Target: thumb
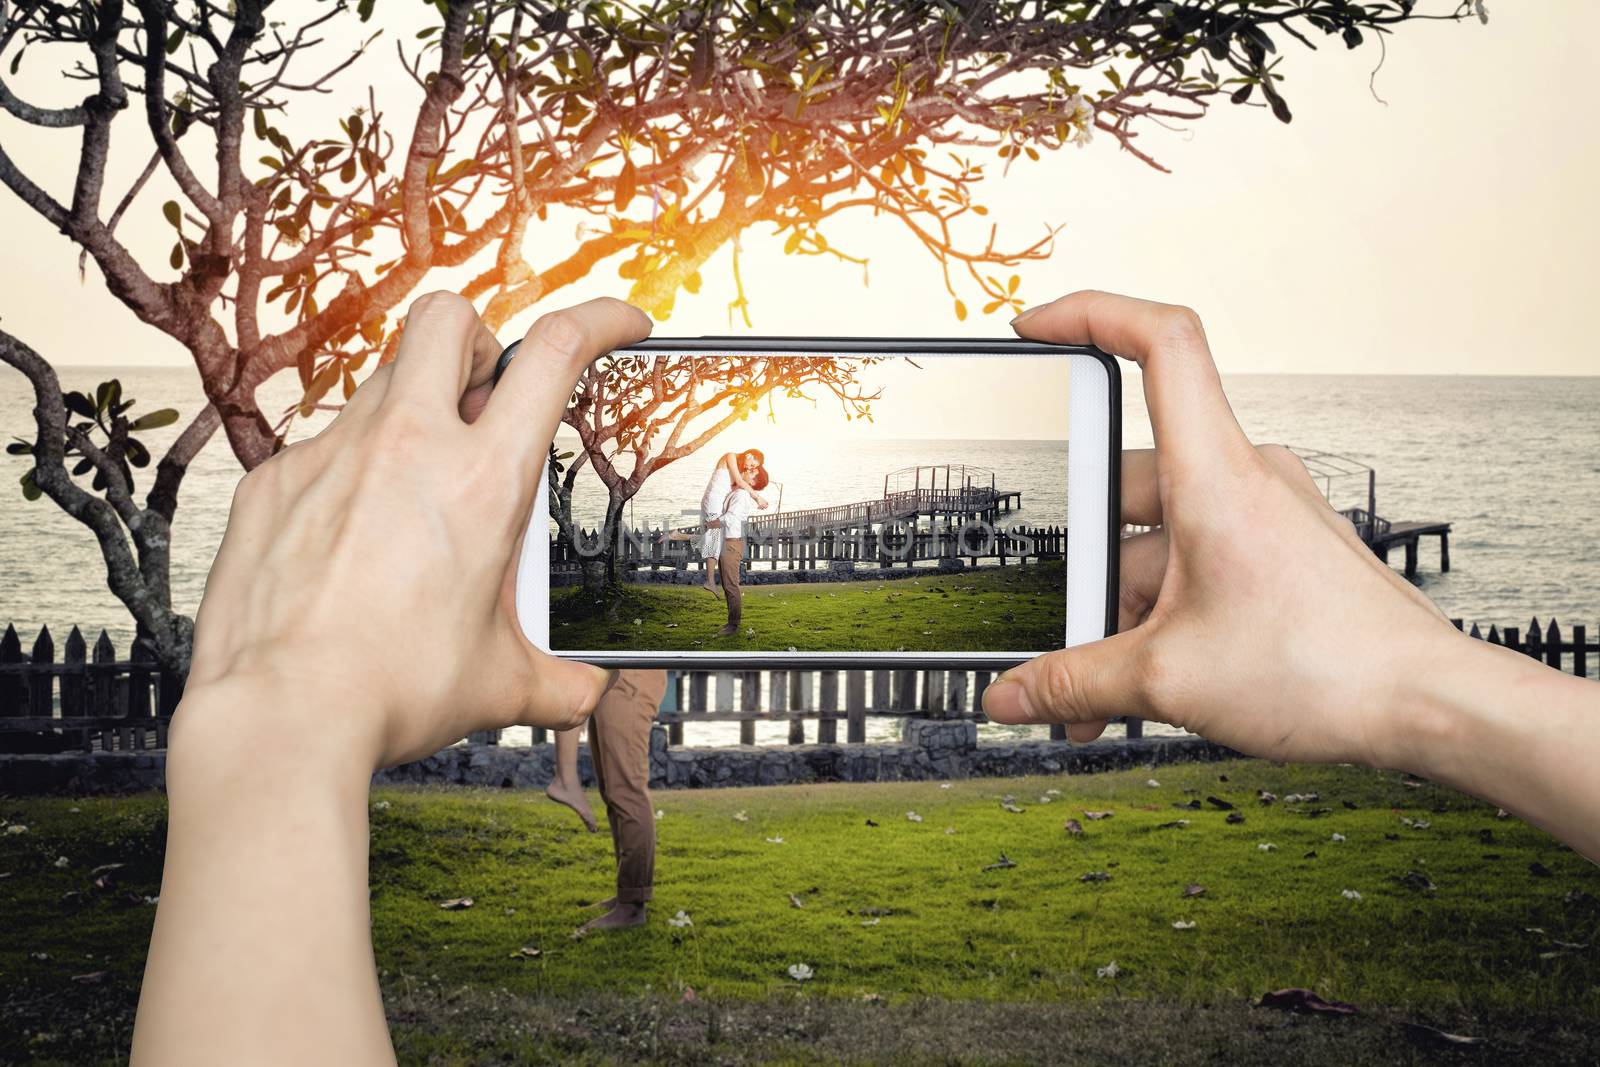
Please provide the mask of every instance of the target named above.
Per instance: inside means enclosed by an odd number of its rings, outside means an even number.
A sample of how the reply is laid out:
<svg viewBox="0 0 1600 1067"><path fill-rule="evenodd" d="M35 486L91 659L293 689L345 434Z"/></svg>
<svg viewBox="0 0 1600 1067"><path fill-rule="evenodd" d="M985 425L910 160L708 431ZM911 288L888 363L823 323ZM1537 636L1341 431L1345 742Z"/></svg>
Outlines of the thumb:
<svg viewBox="0 0 1600 1067"><path fill-rule="evenodd" d="M983 709L990 719L1003 724L1026 725L1041 723L1086 724L1084 729L1068 731L1074 740L1092 740L1108 717L1126 714L1148 716L1137 667L1142 658L1144 635L1135 629L1098 641L1042 655L1008 671L983 691Z"/></svg>
<svg viewBox="0 0 1600 1067"><path fill-rule="evenodd" d="M560 659L542 652L537 652L534 665L534 680L517 720L517 724L565 730L583 725L619 672L577 662Z"/></svg>

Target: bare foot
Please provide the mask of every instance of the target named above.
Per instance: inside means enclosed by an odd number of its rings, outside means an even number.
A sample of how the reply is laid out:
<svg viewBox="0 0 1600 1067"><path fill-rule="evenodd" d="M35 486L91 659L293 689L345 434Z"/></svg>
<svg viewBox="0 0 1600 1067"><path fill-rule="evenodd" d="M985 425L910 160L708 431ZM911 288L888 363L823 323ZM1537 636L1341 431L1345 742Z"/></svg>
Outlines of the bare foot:
<svg viewBox="0 0 1600 1067"><path fill-rule="evenodd" d="M702 587L704 588L715 597L721 600L721 595L716 586L712 581L708 580L707 582L702 583Z"/></svg>
<svg viewBox="0 0 1600 1067"><path fill-rule="evenodd" d="M736 635L739 631L739 627L731 623L723 626L716 632L715 636L720 637L727 637Z"/></svg>
<svg viewBox="0 0 1600 1067"><path fill-rule="evenodd" d="M640 901L633 903L619 903L605 914L594 919L583 925L577 933L580 937L590 932L618 929L642 925L646 922L646 905Z"/></svg>
<svg viewBox="0 0 1600 1067"><path fill-rule="evenodd" d="M617 899L614 895L603 900L593 902L584 907L591 909L603 909L607 911L614 909L617 905Z"/></svg>
<svg viewBox="0 0 1600 1067"><path fill-rule="evenodd" d="M579 786L566 782L561 779L555 779L546 788L545 793L549 799L572 809L582 821L589 833L597 832L597 822L588 805L585 793Z"/></svg>

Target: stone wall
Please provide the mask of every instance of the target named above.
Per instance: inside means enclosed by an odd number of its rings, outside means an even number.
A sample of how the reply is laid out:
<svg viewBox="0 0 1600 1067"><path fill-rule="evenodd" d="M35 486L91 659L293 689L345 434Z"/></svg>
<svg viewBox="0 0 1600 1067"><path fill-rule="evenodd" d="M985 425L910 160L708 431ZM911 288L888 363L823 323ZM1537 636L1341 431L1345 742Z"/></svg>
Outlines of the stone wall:
<svg viewBox="0 0 1600 1067"><path fill-rule="evenodd" d="M650 746L651 788L703 788L841 781L863 782L1085 773L1175 762L1234 758L1238 753L1199 738L1104 739L1083 745L1051 740L979 745L974 721L904 719L900 743L669 748L665 726L654 726ZM0 795L117 793L160 789L164 781L164 751L0 756ZM554 752L551 744L521 748L478 744L455 746L419 761L375 774L374 783L453 784L510 788L543 788L554 774ZM594 784L587 745L580 748L580 772L586 784Z"/></svg>

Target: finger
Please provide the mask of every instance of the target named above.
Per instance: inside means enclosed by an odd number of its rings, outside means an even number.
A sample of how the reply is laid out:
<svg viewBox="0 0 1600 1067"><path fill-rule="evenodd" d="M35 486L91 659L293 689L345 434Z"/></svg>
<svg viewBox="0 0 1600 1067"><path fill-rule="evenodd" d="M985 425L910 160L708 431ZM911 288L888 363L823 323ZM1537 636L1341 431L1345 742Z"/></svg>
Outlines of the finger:
<svg viewBox="0 0 1600 1067"><path fill-rule="evenodd" d="M516 724L565 730L579 727L586 721L617 673L580 662L562 660L526 645L534 661L534 684L529 688L526 704L517 715Z"/></svg>
<svg viewBox="0 0 1600 1067"><path fill-rule="evenodd" d="M1157 470L1157 455L1154 449L1123 450L1121 457L1121 521L1126 524L1146 526L1160 526L1162 519Z"/></svg>
<svg viewBox="0 0 1600 1067"><path fill-rule="evenodd" d="M1025 312L1012 323L1019 336L1062 344L1090 344L1139 364L1156 445L1175 467L1196 468L1234 459L1249 445L1228 405L1199 319L1191 309L1086 289Z"/></svg>
<svg viewBox="0 0 1600 1067"><path fill-rule="evenodd" d="M412 403L441 412L459 410L460 401L475 378L486 382L501 348L467 299L451 292L432 292L413 301L407 314L384 403Z"/></svg>
<svg viewBox="0 0 1600 1067"><path fill-rule="evenodd" d="M996 722L1021 725L1050 722L1093 723L1120 714L1148 715L1136 671L1145 631L1135 630L1098 641L1046 654L1010 670L985 689L982 700L985 713Z"/></svg>
<svg viewBox="0 0 1600 1067"><path fill-rule="evenodd" d="M1119 632L1129 630L1143 622L1156 602L1164 580L1168 557L1168 536L1165 530L1157 530L1121 540L1119 556Z"/></svg>
<svg viewBox="0 0 1600 1067"><path fill-rule="evenodd" d="M650 333L651 321L645 313L617 299L601 298L543 316L531 327L503 375L479 423L503 452L528 467L541 464L580 374L595 359L615 349L641 340Z"/></svg>

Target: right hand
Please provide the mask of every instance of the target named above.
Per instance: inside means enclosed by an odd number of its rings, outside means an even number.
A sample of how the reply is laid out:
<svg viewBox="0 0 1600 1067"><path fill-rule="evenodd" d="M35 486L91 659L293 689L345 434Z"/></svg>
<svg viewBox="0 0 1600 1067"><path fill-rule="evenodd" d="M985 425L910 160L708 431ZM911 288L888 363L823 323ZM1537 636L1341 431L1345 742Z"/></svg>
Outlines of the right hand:
<svg viewBox="0 0 1600 1067"><path fill-rule="evenodd" d="M752 494L755 502L759 510L766 510L769 506L768 502L765 497L759 494Z"/></svg>
<svg viewBox="0 0 1600 1067"><path fill-rule="evenodd" d="M1114 715L1134 715L1184 728L1241 751L1278 760L1347 761L1398 767L1411 758L1395 720L1414 702L1417 680L1446 667L1463 639L1429 600L1370 552L1347 520L1330 508L1295 455L1281 446L1252 447L1228 406L1200 321L1190 309L1086 290L1025 313L1013 325L1022 337L1066 344L1091 344L1140 364L1156 445L1154 451L1128 451L1122 457L1122 521L1160 528L1122 541L1119 633L1104 640L1044 655L1007 672L984 692L984 709L996 722L1065 722L1072 741L1093 741Z"/></svg>

